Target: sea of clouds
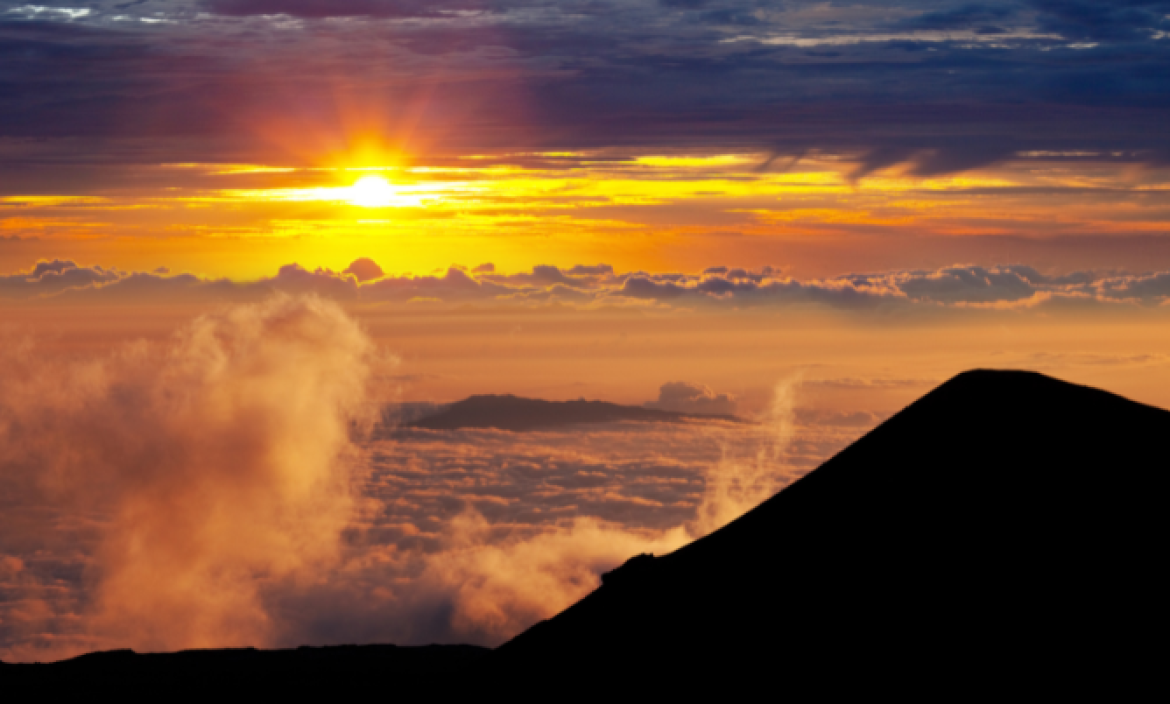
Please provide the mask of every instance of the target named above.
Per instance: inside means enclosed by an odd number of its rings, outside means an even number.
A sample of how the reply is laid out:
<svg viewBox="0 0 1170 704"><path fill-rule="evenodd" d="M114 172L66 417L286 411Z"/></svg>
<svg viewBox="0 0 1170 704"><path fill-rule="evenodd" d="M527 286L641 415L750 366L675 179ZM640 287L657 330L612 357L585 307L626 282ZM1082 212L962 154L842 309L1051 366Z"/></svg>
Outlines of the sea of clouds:
<svg viewBox="0 0 1170 704"><path fill-rule="evenodd" d="M798 408L799 379L783 380L757 424L616 423L523 433L479 429L432 431L387 425L386 397L372 370L394 363L338 305L322 297L277 295L259 302L233 305L190 322L164 342L123 344L96 358L42 357L34 340L9 339L0 362L0 660L53 660L93 650L128 647L143 651L235 646L288 647L302 644L471 642L494 646L596 589L600 575L637 553L666 553L730 521L811 469L878 420L825 418ZM663 389L666 398L716 399L723 411L731 400L694 384Z"/></svg>

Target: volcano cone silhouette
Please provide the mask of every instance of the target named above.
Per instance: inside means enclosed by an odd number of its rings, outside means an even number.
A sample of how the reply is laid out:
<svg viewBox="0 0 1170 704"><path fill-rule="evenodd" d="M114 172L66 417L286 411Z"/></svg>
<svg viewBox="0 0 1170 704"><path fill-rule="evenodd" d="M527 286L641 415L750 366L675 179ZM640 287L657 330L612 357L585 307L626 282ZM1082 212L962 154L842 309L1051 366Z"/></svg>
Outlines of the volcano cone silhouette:
<svg viewBox="0 0 1170 704"><path fill-rule="evenodd" d="M1010 675L1068 674L1082 664L1125 661L1137 667L1143 641L1161 639L1167 526L1165 442L1170 438L1170 413L1103 392L1026 372L975 371L962 374L920 399L810 474L729 525L669 555L654 559L641 556L610 574L599 589L559 615L528 630L497 650L500 661L549 671L590 673L589 678L652 673L683 683L713 675L733 681L747 675L822 679L829 686L844 679L1002 681Z"/></svg>

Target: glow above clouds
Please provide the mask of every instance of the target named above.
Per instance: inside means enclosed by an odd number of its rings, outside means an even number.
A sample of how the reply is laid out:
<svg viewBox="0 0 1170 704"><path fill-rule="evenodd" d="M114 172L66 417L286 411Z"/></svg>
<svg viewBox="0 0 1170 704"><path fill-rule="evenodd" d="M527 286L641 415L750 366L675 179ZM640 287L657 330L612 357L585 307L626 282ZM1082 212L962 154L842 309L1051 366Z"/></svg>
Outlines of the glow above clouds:
<svg viewBox="0 0 1170 704"><path fill-rule="evenodd" d="M882 253L875 268L898 267L897 247L882 247L871 235L916 239L915 250L937 249L929 267L967 260L995 266L1006 262L964 252L982 237L984 250L995 251L994 237L1030 237L1047 252L1025 263L1066 271L1088 265L1077 242L1113 237L1104 266L1170 268L1170 257L1150 260L1151 248L1131 238L1164 233L1170 218L1169 183L1161 172L1134 169L1130 154L1035 152L1015 154L1017 162L956 175L918 176L937 156L925 150L905 153L906 162L865 174L854 158L813 153L795 161L762 153L624 156L620 153L518 154L446 159L379 170L251 165L170 165L149 169L156 188L129 194L122 190L98 195L0 195L0 234L30 240L26 246L0 248L10 271L30 265L17 252L28 251L51 257L63 247L106 253L101 263L139 269L203 259L229 237L254 253L246 258L218 258L197 268L211 275L254 278L294 258L338 269L357 257L394 258L396 268L422 272L457 261L477 250L511 269L602 258L629 270L710 266L714 250L729 264L773 263L818 276L858 269L848 258L871 248ZM531 237L542 237L554 249L529 247ZM1099 158L1114 159L1115 165L1092 163Z"/></svg>
<svg viewBox="0 0 1170 704"><path fill-rule="evenodd" d="M781 395L765 425L679 428L630 424L536 434L529 439L492 431L445 433L409 431L371 436L371 374L394 368L394 359L379 358L369 337L335 305L313 297L277 297L198 318L160 345L130 344L105 357L77 363L6 346L0 381L0 481L6 502L0 534L0 656L24 660L61 658L95 648L128 646L141 650L373 640L419 643L453 639L493 644L572 603L633 551L668 551L729 521L807 470L808 459L788 450L795 436L792 394ZM831 428L804 439L822 451L840 445Z"/></svg>

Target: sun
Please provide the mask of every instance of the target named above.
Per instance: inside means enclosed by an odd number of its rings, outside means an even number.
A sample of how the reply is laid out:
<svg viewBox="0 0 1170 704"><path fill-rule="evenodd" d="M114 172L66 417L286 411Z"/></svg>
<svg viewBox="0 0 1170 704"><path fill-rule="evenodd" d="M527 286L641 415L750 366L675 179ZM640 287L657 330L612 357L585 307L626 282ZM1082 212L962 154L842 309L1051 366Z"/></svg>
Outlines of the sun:
<svg viewBox="0 0 1170 704"><path fill-rule="evenodd" d="M391 205L394 201L397 194L394 188L385 178L375 175L369 175L359 178L349 190L348 202L355 206L371 208L384 207Z"/></svg>

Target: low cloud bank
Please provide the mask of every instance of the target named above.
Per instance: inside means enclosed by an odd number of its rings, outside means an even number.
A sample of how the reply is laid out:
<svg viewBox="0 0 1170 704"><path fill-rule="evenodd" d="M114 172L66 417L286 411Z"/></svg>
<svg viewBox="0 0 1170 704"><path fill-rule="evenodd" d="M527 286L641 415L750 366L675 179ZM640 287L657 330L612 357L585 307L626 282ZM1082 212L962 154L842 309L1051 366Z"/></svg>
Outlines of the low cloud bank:
<svg viewBox="0 0 1170 704"><path fill-rule="evenodd" d="M842 443L795 443L791 385L779 389L766 423L758 426L708 429L619 424L601 429L528 434L524 439L498 431L439 432L402 429L388 437L366 434L375 419L369 389L380 357L365 333L336 303L315 296L278 295L258 303L232 306L195 320L163 344L134 343L93 359L47 359L27 340L5 345L0 389L0 660L51 660L93 650L126 647L142 651L249 645L270 647L352 642L470 642L496 644L595 589L600 575L638 552L666 553L738 516L796 478Z"/></svg>
<svg viewBox="0 0 1170 704"><path fill-rule="evenodd" d="M1057 306L1119 305L1145 307L1163 306L1170 300L1170 271L1138 274L1087 271L1049 277L1026 265L955 266L938 269L849 274L825 279L797 280L771 267L754 270L713 266L700 273L617 272L605 264L571 267L537 266L528 272L499 274L491 264L470 269L454 266L439 276L387 275L375 261L362 257L341 272L320 268L311 271L294 263L281 267L275 276L245 283L166 272L129 272L97 266L85 267L68 260L39 261L31 270L0 277L0 300L37 300L135 302L182 301L258 301L274 292L313 294L344 302L370 302L405 305L474 304L497 306L540 306L552 304L581 308L624 306L699 309L735 309L793 306L815 306L846 310L1022 309Z"/></svg>
<svg viewBox="0 0 1170 704"><path fill-rule="evenodd" d="M17 512L39 507L55 522L90 521L92 545L64 546L86 552L79 581L85 587L74 612L53 614L79 628L86 644L121 644L147 650L265 643L273 626L262 602L262 591L270 585L308 578L337 563L340 533L350 520L357 502L351 434L370 419L366 395L373 347L361 329L331 301L283 296L199 318L162 346L130 345L105 358L80 362L47 362L30 346L6 347L0 381L0 475L8 509ZM34 595L24 603L6 604L4 639L10 643L28 638L51 654L59 650L55 632L38 639L44 615L57 607ZM5 521L5 543L22 537L21 530L54 529L25 514L31 525ZM19 557L8 569L23 572Z"/></svg>

